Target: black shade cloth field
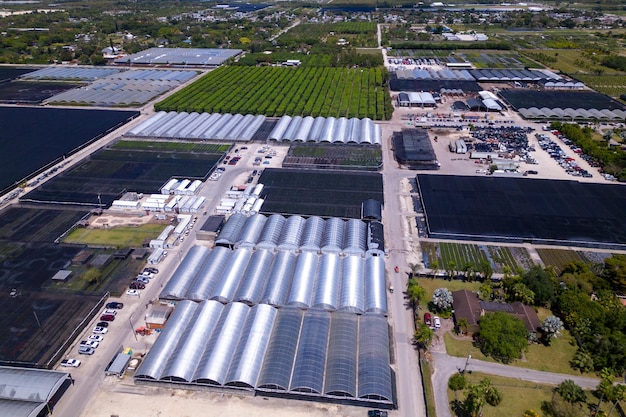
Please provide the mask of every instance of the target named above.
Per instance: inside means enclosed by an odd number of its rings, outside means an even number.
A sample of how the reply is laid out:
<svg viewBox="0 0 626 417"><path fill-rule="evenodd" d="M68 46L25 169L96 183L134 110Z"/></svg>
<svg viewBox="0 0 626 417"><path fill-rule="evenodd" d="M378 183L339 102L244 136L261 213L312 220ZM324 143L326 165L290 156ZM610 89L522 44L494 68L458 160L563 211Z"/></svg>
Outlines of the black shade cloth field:
<svg viewBox="0 0 626 417"><path fill-rule="evenodd" d="M0 67L0 82L9 80L14 79L25 74L35 71L35 69L18 68L10 67Z"/></svg>
<svg viewBox="0 0 626 417"><path fill-rule="evenodd" d="M390 76L389 86L392 91L411 91L418 92L422 91L431 92L438 92L442 89L462 89L465 93L470 92L478 92L482 90L478 83L474 81L454 80L427 80L405 79L399 79L392 73Z"/></svg>
<svg viewBox="0 0 626 417"><path fill-rule="evenodd" d="M38 82L16 81L5 83L0 83L0 102L7 103L38 104L44 100L62 92L82 86L80 84L76 84L56 82Z"/></svg>
<svg viewBox="0 0 626 417"><path fill-rule="evenodd" d="M136 116L139 112L123 111L38 108L3 107L0 110L0 164L0 190L8 187L32 173L83 145L114 127Z"/></svg>
<svg viewBox="0 0 626 417"><path fill-rule="evenodd" d="M626 188L616 184L595 184L566 181L514 178L435 175L420 175L417 179L427 218L429 232L432 237L451 238L467 238L475 240L486 240L493 239L515 241L529 240L537 242L618 246L626 245Z"/></svg>
<svg viewBox="0 0 626 417"><path fill-rule="evenodd" d="M362 202L368 199L375 199L383 203L383 188L382 177L379 173L365 172L345 172L287 169L273 169L269 168L264 170L258 182L265 185L262 194L265 200L261 212L265 214L277 213L286 214L315 215L325 217L360 218Z"/></svg>
<svg viewBox="0 0 626 417"><path fill-rule="evenodd" d="M205 154L181 151L173 152L125 149L121 150L104 149L94 154L90 158L71 170L59 175L21 198L26 201L35 201L80 203L95 206L99 205L98 194L103 207L108 206L125 191L131 191L145 193L157 193L162 185L173 177L192 179L205 179L211 170L223 155L209 153Z"/></svg>
<svg viewBox="0 0 626 417"><path fill-rule="evenodd" d="M617 109L626 110L626 106L617 101L597 92L585 91L539 91L519 90L503 89L498 94L505 99L508 103L516 109L536 107L537 108L559 108L563 109L568 108L577 109L581 108L586 110L593 109L601 110L605 109L612 110Z"/></svg>

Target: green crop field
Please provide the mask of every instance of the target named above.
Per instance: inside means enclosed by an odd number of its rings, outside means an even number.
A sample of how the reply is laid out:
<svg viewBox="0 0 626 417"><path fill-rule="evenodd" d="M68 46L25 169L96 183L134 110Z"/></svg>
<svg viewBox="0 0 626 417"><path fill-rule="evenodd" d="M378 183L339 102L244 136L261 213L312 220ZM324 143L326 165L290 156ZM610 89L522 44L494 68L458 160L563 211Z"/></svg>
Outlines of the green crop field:
<svg viewBox="0 0 626 417"><path fill-rule="evenodd" d="M426 267L429 267L433 260L437 260L439 270L443 270L452 261L458 270L462 270L466 264L480 265L484 261L488 261L495 273L503 273L505 269L513 271L519 268L528 269L534 265L526 248L499 246L493 246L470 244L465 244L442 242L421 242L421 247Z"/></svg>
<svg viewBox="0 0 626 417"><path fill-rule="evenodd" d="M212 154L220 154L226 152L230 149L231 145L202 143L196 142L181 142L159 141L149 140L151 141L131 140L122 140L115 143L111 148L118 149L147 150L152 151L167 151L203 153Z"/></svg>
<svg viewBox="0 0 626 417"><path fill-rule="evenodd" d="M118 248L127 247L141 247L143 243L146 239L155 239L162 231L165 225L159 224L147 224L137 227L122 226L108 229L92 229L78 228L71 232L65 239L64 243L75 243L91 245L116 247Z"/></svg>
<svg viewBox="0 0 626 417"><path fill-rule="evenodd" d="M375 22L338 22L340 23L302 24L298 25L281 35L277 40L277 45L291 45L295 43L300 43L313 44L319 42L331 42L335 43L341 38L349 42L350 45L358 47L377 47L377 30Z"/></svg>
<svg viewBox="0 0 626 417"><path fill-rule="evenodd" d="M626 76L622 75L581 75L576 75L576 78L590 87L599 92L607 95L616 98L623 94L626 94Z"/></svg>
<svg viewBox="0 0 626 417"><path fill-rule="evenodd" d="M253 67L222 67L210 73L154 106L156 110L174 111L255 114L263 114L269 116L297 115L318 117L368 117L375 120L387 120L391 118L393 110L386 82L386 74L385 69L307 68Z"/></svg>

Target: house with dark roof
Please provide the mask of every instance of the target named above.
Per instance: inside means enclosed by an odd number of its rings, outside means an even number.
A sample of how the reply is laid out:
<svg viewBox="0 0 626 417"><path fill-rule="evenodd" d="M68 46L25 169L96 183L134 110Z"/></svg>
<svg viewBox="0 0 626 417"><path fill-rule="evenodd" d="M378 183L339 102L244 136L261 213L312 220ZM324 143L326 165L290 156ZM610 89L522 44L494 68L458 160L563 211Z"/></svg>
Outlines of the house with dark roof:
<svg viewBox="0 0 626 417"><path fill-rule="evenodd" d="M481 301L476 293L466 290L460 290L452 293L453 301L454 319L456 324L462 317L468 322L468 333L473 333L479 331L479 321L482 316L490 312L504 312L521 320L529 332L537 332L541 326L541 322L538 317L533 307L524 304L520 302L508 303L489 302Z"/></svg>

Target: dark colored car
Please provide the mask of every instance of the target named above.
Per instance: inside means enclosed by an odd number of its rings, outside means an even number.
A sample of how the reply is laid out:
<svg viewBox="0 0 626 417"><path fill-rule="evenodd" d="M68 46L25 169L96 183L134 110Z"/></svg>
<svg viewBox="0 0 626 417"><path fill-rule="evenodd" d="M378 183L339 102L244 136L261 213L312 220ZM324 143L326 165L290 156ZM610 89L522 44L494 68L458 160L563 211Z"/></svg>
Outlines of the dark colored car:
<svg viewBox="0 0 626 417"><path fill-rule="evenodd" d="M109 323L105 321L101 321L96 324L96 327L102 327L107 328L109 325Z"/></svg>
<svg viewBox="0 0 626 417"><path fill-rule="evenodd" d="M114 315L104 314L106 315L102 315L99 320L104 321L110 322L115 320L115 316Z"/></svg>
<svg viewBox="0 0 626 417"><path fill-rule="evenodd" d="M432 326L432 317L430 313L425 313L424 316L424 323L429 326Z"/></svg>
<svg viewBox="0 0 626 417"><path fill-rule="evenodd" d="M122 309L124 306L124 304L119 302L109 302L111 303L107 303L105 307L108 309Z"/></svg>
<svg viewBox="0 0 626 417"><path fill-rule="evenodd" d="M130 283L129 288L132 289L145 289L145 284L137 281L134 281Z"/></svg>
<svg viewBox="0 0 626 417"><path fill-rule="evenodd" d="M368 413L368 417L387 417L388 415L389 414L385 411L377 410L369 410Z"/></svg>

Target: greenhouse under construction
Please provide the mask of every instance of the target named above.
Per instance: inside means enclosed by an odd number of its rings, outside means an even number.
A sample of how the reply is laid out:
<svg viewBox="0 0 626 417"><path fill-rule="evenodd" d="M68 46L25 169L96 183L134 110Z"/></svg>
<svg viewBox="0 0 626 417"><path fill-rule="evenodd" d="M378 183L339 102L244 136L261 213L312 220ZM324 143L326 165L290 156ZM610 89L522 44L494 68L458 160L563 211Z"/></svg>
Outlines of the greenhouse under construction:
<svg viewBox="0 0 626 417"><path fill-rule="evenodd" d="M305 309L315 309L329 311L339 310L359 314L368 313L387 314L387 305L385 289L385 269L383 257L350 255L343 257L335 253L318 254L313 252L272 251L263 249L254 251L248 248L232 249L217 247L211 250L203 246L194 246L178 267L160 294L160 299L176 301L187 299L196 301L213 300L224 303L241 302L251 305L268 304L279 307L290 306Z"/></svg>
<svg viewBox="0 0 626 417"><path fill-rule="evenodd" d="M390 365L388 324L384 316L377 314L358 315L344 312L331 312L316 310L303 310L287 307L279 309L269 305L262 304L251 307L242 303L222 304L216 301L197 302L186 300L177 303L176 308L161 334L135 373L136 383L159 384L180 384L182 388L203 387L228 388L239 391L249 391L262 396L272 395L296 399L340 401L357 405L390 407L394 405L392 381L393 377Z"/></svg>

